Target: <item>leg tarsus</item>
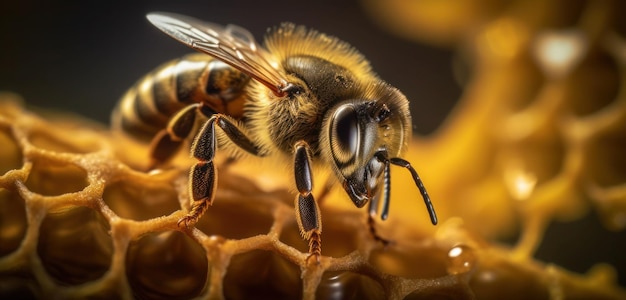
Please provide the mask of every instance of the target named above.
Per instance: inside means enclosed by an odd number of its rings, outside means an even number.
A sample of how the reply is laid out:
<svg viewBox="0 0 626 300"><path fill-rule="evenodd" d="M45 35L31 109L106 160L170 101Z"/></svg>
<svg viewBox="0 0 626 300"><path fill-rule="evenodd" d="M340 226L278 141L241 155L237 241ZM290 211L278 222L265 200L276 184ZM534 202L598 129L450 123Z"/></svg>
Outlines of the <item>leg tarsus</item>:
<svg viewBox="0 0 626 300"><path fill-rule="evenodd" d="M314 258L316 263L316 264L320 265L321 249L321 232L317 230L312 230L314 231L311 231L308 237L309 241L309 254L306 259L307 264L308 264L310 259Z"/></svg>
<svg viewBox="0 0 626 300"><path fill-rule="evenodd" d="M382 243L384 247L386 247L393 244L394 243L392 240L386 239L382 237L378 234L376 229L375 226L375 220L373 216L372 215L368 215L368 225L370 233L374 239L375 240Z"/></svg>
<svg viewBox="0 0 626 300"><path fill-rule="evenodd" d="M187 215L182 218L178 221L178 225L184 224L184 227L189 228L190 226L194 226L212 203L216 190L217 174L213 162L200 161L195 165L192 168L189 175L190 196L193 202L190 210Z"/></svg>
<svg viewBox="0 0 626 300"><path fill-rule="evenodd" d="M185 216L179 219L177 223L179 227L189 228L195 226L199 219L206 211L211 204L208 198L203 200L193 202L190 212Z"/></svg>

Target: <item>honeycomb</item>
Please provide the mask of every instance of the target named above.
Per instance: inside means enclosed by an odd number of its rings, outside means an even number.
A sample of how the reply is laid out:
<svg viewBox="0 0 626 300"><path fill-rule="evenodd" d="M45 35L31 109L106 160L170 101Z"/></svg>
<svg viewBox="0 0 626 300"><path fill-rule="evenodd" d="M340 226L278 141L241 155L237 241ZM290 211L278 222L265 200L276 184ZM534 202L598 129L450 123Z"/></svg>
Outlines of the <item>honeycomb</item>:
<svg viewBox="0 0 626 300"><path fill-rule="evenodd" d="M440 218L440 225L431 226L410 175L392 168L392 198L389 220L375 224L379 234L392 241L386 247L372 238L367 227L367 213L354 207L340 188L331 190L320 205L323 218L322 253L319 264L306 260L308 247L299 234L293 206L295 195L289 172L259 159L236 160L217 157L218 187L215 202L194 229L182 230L176 223L190 209L186 174L191 160L183 155L161 170L147 172L147 149L94 122L65 113L27 110L18 95L0 93L0 298L215 299L475 299L626 299L626 290L618 285L616 266L599 263L583 274L533 258L550 222L576 220L593 210L609 230L622 231L626 225L626 161L623 154L626 137L626 32L616 24L619 1L589 1L572 12L559 9L564 1L445 1L390 1L382 8L377 1L368 0L363 3L377 19L406 37L459 49L456 67L465 91L453 112L438 131L427 137L415 137L404 157L415 165L425 181ZM319 170L315 194L320 193L326 172ZM498 240L516 234L520 237L510 246Z"/></svg>

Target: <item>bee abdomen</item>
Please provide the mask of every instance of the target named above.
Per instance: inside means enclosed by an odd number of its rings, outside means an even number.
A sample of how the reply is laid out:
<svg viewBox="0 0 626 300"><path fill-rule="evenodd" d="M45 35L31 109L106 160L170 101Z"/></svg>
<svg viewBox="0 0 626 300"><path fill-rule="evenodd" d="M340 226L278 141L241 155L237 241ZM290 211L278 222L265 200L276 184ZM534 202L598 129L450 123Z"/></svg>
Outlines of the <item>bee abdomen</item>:
<svg viewBox="0 0 626 300"><path fill-rule="evenodd" d="M216 112L227 113L237 117L242 116L243 99L239 99L245 86L249 82L249 77L227 65L206 55L198 54L191 54L179 59L171 61L159 67L151 73L145 76L124 95L113 113L112 124L113 128L121 130L135 138L141 140L148 141L158 132L166 127L170 117L187 105L194 103L204 103Z"/></svg>

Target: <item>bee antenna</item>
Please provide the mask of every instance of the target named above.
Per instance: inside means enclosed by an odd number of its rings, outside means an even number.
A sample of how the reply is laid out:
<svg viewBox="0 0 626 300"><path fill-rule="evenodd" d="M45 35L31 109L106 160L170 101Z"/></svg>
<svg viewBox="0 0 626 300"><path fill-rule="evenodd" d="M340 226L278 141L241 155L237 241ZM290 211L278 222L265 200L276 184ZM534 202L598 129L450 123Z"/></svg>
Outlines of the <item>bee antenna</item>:
<svg viewBox="0 0 626 300"><path fill-rule="evenodd" d="M409 162L401 158L392 158L388 160L392 164L403 167L409 170L417 187L419 189L425 204L429 214L432 224L435 225L438 223L438 220L433 206L429 196L423 183L416 171Z"/></svg>

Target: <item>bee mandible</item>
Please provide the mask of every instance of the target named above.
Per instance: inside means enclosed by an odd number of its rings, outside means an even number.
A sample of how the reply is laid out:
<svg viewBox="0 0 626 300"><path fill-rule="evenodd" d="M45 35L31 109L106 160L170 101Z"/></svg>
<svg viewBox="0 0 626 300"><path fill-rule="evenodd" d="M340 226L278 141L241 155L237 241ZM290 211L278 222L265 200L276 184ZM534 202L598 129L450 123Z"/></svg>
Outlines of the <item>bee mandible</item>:
<svg viewBox="0 0 626 300"><path fill-rule="evenodd" d="M285 23L269 31L262 47L256 43L251 33L235 25L222 26L175 14L165 13L151 13L146 16L152 24L175 39L200 52L166 64L142 79L123 97L113 115L113 125L139 139L151 139L150 152L153 167L158 167L174 155L186 138L193 136L191 155L198 161L190 168L189 187L192 204L190 211L178 221L179 226L192 227L212 203L215 195L217 175L213 160L218 147L233 153L245 153L256 156L275 156L292 163L297 193L295 204L296 219L302 236L309 242L309 258L321 256L321 218L318 204L313 195L313 166L328 166L354 204L360 208L369 203L370 232L378 239L374 229L374 219L379 211L382 221L388 218L390 196L390 164L408 169L421 194L434 226L437 222L436 213L422 181L410 163L399 157L407 147L411 134L411 119L407 99L400 91L378 78L363 55L348 44L338 39L301 26ZM198 115L207 118L198 131L193 129Z"/></svg>

